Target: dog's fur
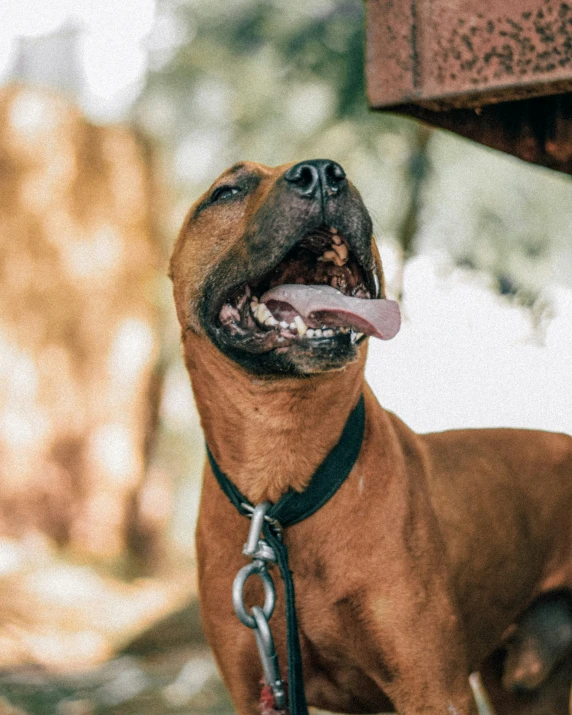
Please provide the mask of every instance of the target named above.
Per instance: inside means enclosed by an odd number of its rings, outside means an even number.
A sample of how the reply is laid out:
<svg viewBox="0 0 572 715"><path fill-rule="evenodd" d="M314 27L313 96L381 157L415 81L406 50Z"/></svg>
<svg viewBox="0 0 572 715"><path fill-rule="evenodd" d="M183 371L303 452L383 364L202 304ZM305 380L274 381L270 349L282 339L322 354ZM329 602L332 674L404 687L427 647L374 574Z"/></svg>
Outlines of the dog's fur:
<svg viewBox="0 0 572 715"><path fill-rule="evenodd" d="M276 500L289 488L302 490L335 443L361 392L365 395L366 425L362 449L351 474L335 496L311 518L287 530L285 537L295 582L308 704L343 712L377 712L395 707L400 713L476 714L476 707L466 679L499 644L504 631L537 596L551 589L572 587L571 529L572 523L572 437L561 434L509 429L465 430L417 436L394 415L382 409L364 380L367 340L346 351L337 365L335 351L287 351L277 362L266 353L242 355L224 340L215 323L225 293L276 263L298 239L320 223L338 228L362 263L376 267L378 260L371 233L364 244L363 232L369 230L360 196L350 183L342 193L301 198L284 179L285 166L272 168L246 163L226 171L189 212L170 263L177 311L183 331L184 353L208 445L222 469L250 501ZM201 607L205 630L239 715L257 713L261 674L253 634L239 623L231 608L231 587L234 576L245 562L241 552L250 525L225 498L207 463L197 533ZM272 620L280 662L285 667L284 609L280 581L274 574L279 602ZM238 189L216 200L215 190L228 186ZM255 585L248 594L252 602L262 602Z"/></svg>

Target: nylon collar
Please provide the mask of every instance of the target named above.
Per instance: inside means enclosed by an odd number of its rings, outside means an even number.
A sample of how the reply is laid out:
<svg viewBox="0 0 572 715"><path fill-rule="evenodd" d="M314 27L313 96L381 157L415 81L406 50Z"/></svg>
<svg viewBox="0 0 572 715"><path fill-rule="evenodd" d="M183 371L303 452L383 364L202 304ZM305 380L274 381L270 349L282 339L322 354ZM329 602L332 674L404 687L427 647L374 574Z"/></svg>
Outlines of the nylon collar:
<svg viewBox="0 0 572 715"><path fill-rule="evenodd" d="M365 408L363 394L350 414L338 442L315 472L306 490L302 492L289 491L267 511L269 519L278 521L281 527L288 527L298 523L314 514L334 495L350 474L361 449L365 427ZM264 536L275 551L285 590L288 659L288 700L291 715L308 715L303 684L301 653L295 607L294 585L289 567L286 546L269 524L265 523L263 530ZM207 445L207 453L211 468L222 490L240 513L248 517L254 505L247 500L218 465Z"/></svg>
<svg viewBox="0 0 572 715"><path fill-rule="evenodd" d="M302 492L289 491L269 509L268 516L276 520L284 527L292 526L304 520L320 509L337 491L349 475L359 454L362 444L365 425L365 412L363 394L350 414L338 442L315 472L306 490ZM207 445L207 453L211 468L222 490L241 514L248 516L251 512L241 505L246 504L252 506L218 465Z"/></svg>

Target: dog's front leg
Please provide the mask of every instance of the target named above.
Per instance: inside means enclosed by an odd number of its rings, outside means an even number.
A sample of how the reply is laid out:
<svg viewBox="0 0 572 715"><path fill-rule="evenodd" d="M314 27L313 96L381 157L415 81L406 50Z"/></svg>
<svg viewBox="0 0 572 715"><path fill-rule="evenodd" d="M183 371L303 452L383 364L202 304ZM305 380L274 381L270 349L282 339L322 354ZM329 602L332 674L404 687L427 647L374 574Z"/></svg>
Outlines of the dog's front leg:
<svg viewBox="0 0 572 715"><path fill-rule="evenodd" d="M424 593L421 599L415 599L415 595L405 596L399 602L377 601L377 608L392 612L393 618L378 618L370 635L373 647L384 667L380 669L375 679L380 687L392 701L399 715L478 715L478 709L468 680L469 670L466 649L455 608L445 593L440 589L435 589L432 594ZM417 607L410 605L416 601Z"/></svg>
<svg viewBox="0 0 572 715"><path fill-rule="evenodd" d="M205 622L205 630L224 681L231 698L236 715L260 715L261 709L260 704L263 674L256 648L253 632L238 623L229 620L226 624L219 624L215 626L216 636L212 637L211 629Z"/></svg>
<svg viewBox="0 0 572 715"><path fill-rule="evenodd" d="M449 677L444 677L445 671L441 670L437 672L424 661L419 663L418 667L413 666L409 672L404 672L402 681L397 684L385 686L385 690L394 704L396 711L401 715L478 715L478 710L465 673L449 673Z"/></svg>
<svg viewBox="0 0 572 715"><path fill-rule="evenodd" d="M234 613L231 596L234 576L245 563L238 549L229 549L224 542L224 532L216 532L204 518L204 511L200 512L197 533L197 547L201 620L206 638L214 654L218 667L231 698L237 715L260 715L260 700L263 674L253 631L242 624ZM233 533L242 528L239 538L242 543L246 540L248 523L244 523L231 512L228 519L221 519L214 523L223 523ZM258 579L248 579L247 588L251 604L263 604L264 598ZM203 496L208 495L208 485L205 485Z"/></svg>

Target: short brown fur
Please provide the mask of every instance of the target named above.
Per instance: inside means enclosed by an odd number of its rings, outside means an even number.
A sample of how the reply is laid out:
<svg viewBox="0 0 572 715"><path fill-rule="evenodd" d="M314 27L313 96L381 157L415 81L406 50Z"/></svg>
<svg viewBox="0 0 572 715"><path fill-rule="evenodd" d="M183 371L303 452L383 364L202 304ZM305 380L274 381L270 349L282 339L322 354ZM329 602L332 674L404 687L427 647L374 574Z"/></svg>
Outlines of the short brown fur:
<svg viewBox="0 0 572 715"><path fill-rule="evenodd" d="M351 474L333 498L312 517L287 530L286 537L296 590L308 704L343 712L379 712L393 706L401 713L476 714L476 708L466 678L500 642L503 632L538 594L550 588L571 587L572 437L525 430L467 430L417 436L395 416L382 409L364 380L366 344L360 347L358 359L342 369L303 377L256 377L221 352L206 336L199 316L202 291L211 272L229 251L248 260L244 235L248 223L287 169L244 164L240 170L256 175L258 185L243 201L194 214L204 197L192 209L176 245L171 265L177 311L182 328L184 353L208 445L221 468L250 501L276 500L289 488L302 490L337 440L361 393L365 395L366 429L361 451ZM241 552L248 530L248 521L238 514L221 491L207 463L197 533L201 606L205 630L239 715L258 713L261 673L252 633L239 623L232 610L231 588L234 575L246 562ZM272 620L280 662L285 666L284 608L277 574L278 606ZM248 597L261 599L254 587ZM226 182L224 174L213 186Z"/></svg>

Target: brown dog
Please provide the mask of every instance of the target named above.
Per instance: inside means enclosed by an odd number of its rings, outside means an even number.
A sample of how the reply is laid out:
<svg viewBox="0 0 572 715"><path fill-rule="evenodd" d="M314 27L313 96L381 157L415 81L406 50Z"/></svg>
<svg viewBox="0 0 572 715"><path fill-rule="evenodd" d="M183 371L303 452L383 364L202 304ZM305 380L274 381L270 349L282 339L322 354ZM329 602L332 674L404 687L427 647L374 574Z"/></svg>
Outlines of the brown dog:
<svg viewBox="0 0 572 715"><path fill-rule="evenodd" d="M338 492L315 515L285 531L295 587L308 704L343 712L379 712L394 707L401 713L475 714L476 708L467 680L526 606L546 590L572 587L572 438L566 435L520 430L466 430L417 436L394 415L383 410L363 380L367 341L357 330L379 335L387 325L387 317L367 323L365 302L383 296L382 272L367 212L358 193L337 163L319 159L287 167L270 168L250 163L237 164L223 174L189 212L170 262L177 312L183 331L184 353L208 445L219 466L252 504L277 500L288 490L304 490L319 465L332 450L361 394L365 396L365 436L356 464ZM239 715L257 713L262 672L252 633L239 622L232 610L231 591L234 576L245 563L241 551L250 526L223 494L207 463L197 535L201 607L205 630ZM332 285L341 293L363 298L363 312L323 305L320 314L286 304L284 288L277 290L273 317L255 307L257 298L283 284ZM286 664L283 606L280 579L274 577L279 600L272 622L280 664ZM251 588L251 603L262 603L259 590ZM306 315L303 327L290 319L298 313Z"/></svg>

